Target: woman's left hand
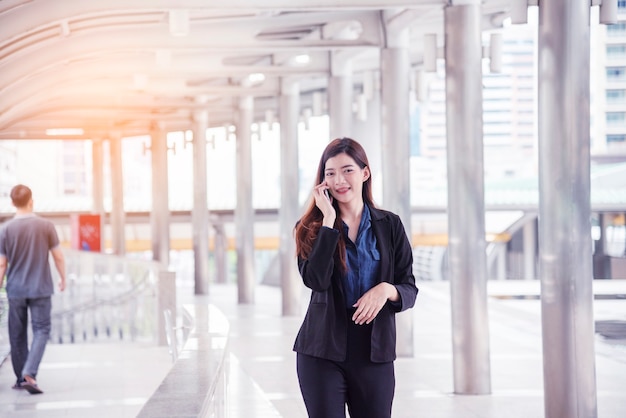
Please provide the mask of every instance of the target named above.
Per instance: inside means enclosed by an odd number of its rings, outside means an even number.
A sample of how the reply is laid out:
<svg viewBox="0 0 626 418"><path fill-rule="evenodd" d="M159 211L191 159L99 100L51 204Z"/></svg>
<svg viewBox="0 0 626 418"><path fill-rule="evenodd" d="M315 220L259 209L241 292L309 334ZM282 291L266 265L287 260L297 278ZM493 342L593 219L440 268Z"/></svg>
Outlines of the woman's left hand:
<svg viewBox="0 0 626 418"><path fill-rule="evenodd" d="M394 286L386 282L382 282L372 288L368 291L360 298L356 302L353 307L357 308L353 315L352 319L357 325L368 324L372 322L388 300L396 301L399 297L397 290Z"/></svg>

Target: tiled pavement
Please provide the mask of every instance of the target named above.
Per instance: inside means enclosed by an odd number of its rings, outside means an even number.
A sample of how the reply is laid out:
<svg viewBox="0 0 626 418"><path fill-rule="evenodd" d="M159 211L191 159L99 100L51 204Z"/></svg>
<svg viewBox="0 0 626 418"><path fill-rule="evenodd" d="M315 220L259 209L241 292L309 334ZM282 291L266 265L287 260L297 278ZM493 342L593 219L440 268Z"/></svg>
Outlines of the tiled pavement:
<svg viewBox="0 0 626 418"><path fill-rule="evenodd" d="M543 379L540 319L540 302L533 298L517 298L513 295L538 295L538 282L489 282L489 319L492 395L479 396L453 395L449 289L446 283L421 282L416 307L412 310L414 331L415 355L409 358L399 358L396 362L397 389L394 404L394 418L543 418ZM73 345L49 344L40 370L39 382L45 393L37 396L11 389L14 378L9 360L0 367L0 417L134 417L168 371L171 363L167 348L138 344L86 343ZM237 305L237 289L231 285L211 285L209 296L193 297L189 288L178 288L181 301L214 304L224 312L231 324L229 393L227 405L228 417L268 417L305 418L306 414L299 391L295 369L295 354L290 350L302 317L281 317L280 289L257 285L254 305ZM626 416L626 341L610 341L596 335L596 363L598 416L602 418L620 418ZM594 302L595 320L610 319L626 321L626 299L601 298ZM626 295L626 281L594 281L594 293Z"/></svg>

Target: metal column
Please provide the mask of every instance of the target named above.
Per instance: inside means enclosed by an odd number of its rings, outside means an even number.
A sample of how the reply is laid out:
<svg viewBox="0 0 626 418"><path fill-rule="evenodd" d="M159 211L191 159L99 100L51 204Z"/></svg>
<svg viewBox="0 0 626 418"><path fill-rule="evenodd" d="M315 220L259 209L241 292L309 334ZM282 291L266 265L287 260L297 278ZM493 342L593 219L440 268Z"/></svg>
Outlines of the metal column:
<svg viewBox="0 0 626 418"><path fill-rule="evenodd" d="M383 177L382 172L382 155L386 154L382 151L381 130L381 105L380 88L373 91L373 97L367 102L368 110L367 109L368 116L365 121L354 120L353 127L353 138L361 143L367 154L370 165L371 176L372 174L374 200L377 202L382 202L382 192L383 194L382 181Z"/></svg>
<svg viewBox="0 0 626 418"><path fill-rule="evenodd" d="M409 129L410 109L409 105L410 83L409 77L410 69L410 61L408 51L408 31L405 30L393 37L388 38L389 45L381 51L382 140L382 149L386 150L381 154L383 177L383 204L384 208L396 213L401 219L409 239L412 240L411 223L410 178L410 146ZM401 356L413 356L413 324L411 310L396 315L397 325L397 354Z"/></svg>
<svg viewBox="0 0 626 418"><path fill-rule="evenodd" d="M352 136L352 110L353 98L352 67L350 62L345 62L344 57L333 57L331 54L331 74L328 85L329 129L330 139Z"/></svg>
<svg viewBox="0 0 626 418"><path fill-rule="evenodd" d="M151 226L152 254L153 260L160 261L166 268L169 264L170 238L169 184L168 179L168 158L167 133L163 130L155 126L152 130L151 135L152 179L152 197Z"/></svg>
<svg viewBox="0 0 626 418"><path fill-rule="evenodd" d="M194 111L193 148L193 182L194 194L192 214L193 243L194 257L194 290L196 295L208 294L209 270L208 266L209 254L209 242L208 238L209 230L209 218L207 196L207 165L206 146L207 142L206 131L208 127L208 111Z"/></svg>
<svg viewBox="0 0 626 418"><path fill-rule="evenodd" d="M507 280L507 243L497 243L495 251L497 252L496 260L497 264L497 269L496 276L497 280Z"/></svg>
<svg viewBox="0 0 626 418"><path fill-rule="evenodd" d="M534 280L536 276L535 268L536 264L537 245L536 244L537 240L536 227L536 219L528 220L523 228L523 251L524 267L523 272L525 280Z"/></svg>
<svg viewBox="0 0 626 418"><path fill-rule="evenodd" d="M228 280L228 245L226 233L223 221L218 217L214 217L211 223L214 230L214 249L215 271L215 282L225 284Z"/></svg>
<svg viewBox="0 0 626 418"><path fill-rule="evenodd" d="M237 152L237 202L235 210L236 233L237 269L238 303L254 303L255 281L254 256L254 212L252 202L252 161L251 138L251 126L253 119L253 97L242 97L239 102L239 118L237 128L236 148Z"/></svg>
<svg viewBox="0 0 626 418"><path fill-rule="evenodd" d="M591 247L590 156L590 0L552 0L539 3L539 235L543 349L544 391L545 413L547 418L568 417L597 417L597 401L596 397Z"/></svg>
<svg viewBox="0 0 626 418"><path fill-rule="evenodd" d="M468 4L444 8L445 35L447 159L448 181L448 246L451 292L454 391L458 394L487 394L491 392L486 280L487 276L486 244L485 235L483 141L482 114L482 76L481 11L480 2L477 0Z"/></svg>
<svg viewBox="0 0 626 418"><path fill-rule="evenodd" d="M366 151L370 162L375 159L377 168L381 167L380 157L383 153L381 149L381 103L380 90L377 89L372 92L372 97L367 100L367 113L368 117L364 120L355 119L352 126L353 138L361 143ZM379 176L374 176L375 179Z"/></svg>
<svg viewBox="0 0 626 418"><path fill-rule="evenodd" d="M593 249L592 262L593 279L612 279L611 268L611 258L607 253L608 249L607 230L609 223L608 215L602 212L597 213L598 219L598 224L600 235L599 239L595 241L595 245Z"/></svg>
<svg viewBox="0 0 626 418"><path fill-rule="evenodd" d="M121 135L112 135L109 141L110 146L111 178L112 200L111 216L112 242L112 250L115 255L125 255L125 214L124 207L123 184L122 153L122 140Z"/></svg>
<svg viewBox="0 0 626 418"><path fill-rule="evenodd" d="M294 228L299 215L298 139L299 93L299 84L283 78L281 82L280 111L281 163L281 201L279 212L280 245L279 254L280 276L282 295L282 315L296 315L300 313L299 298L301 287L301 279L298 273L295 252Z"/></svg>
<svg viewBox="0 0 626 418"><path fill-rule="evenodd" d="M607 233L608 221L606 213L599 212L598 215L598 224L600 232L600 238L596 243L595 250L595 254L600 255L606 255L608 247L607 238Z"/></svg>
<svg viewBox="0 0 626 418"><path fill-rule="evenodd" d="M104 196L104 183L103 142L100 138L92 140L92 159L93 163L92 168L93 177L92 196L93 202L92 211L100 216L100 247L103 253L105 249L104 244L104 227L105 223Z"/></svg>

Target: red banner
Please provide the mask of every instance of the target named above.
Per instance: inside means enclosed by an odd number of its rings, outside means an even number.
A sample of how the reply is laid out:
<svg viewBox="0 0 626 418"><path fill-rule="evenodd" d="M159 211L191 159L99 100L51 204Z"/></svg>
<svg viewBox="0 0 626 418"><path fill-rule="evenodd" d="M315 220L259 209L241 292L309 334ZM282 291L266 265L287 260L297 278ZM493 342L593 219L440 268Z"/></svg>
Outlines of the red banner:
<svg viewBox="0 0 626 418"><path fill-rule="evenodd" d="M101 250L101 226L100 215L96 214L76 214L71 217L71 248L85 251L100 252Z"/></svg>

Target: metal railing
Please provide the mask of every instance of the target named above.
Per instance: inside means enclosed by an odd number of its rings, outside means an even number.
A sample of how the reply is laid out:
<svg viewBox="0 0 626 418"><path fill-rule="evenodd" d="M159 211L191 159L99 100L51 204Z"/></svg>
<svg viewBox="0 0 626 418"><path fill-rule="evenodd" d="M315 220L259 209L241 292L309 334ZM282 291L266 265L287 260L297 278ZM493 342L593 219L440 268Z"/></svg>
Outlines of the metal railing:
<svg viewBox="0 0 626 418"><path fill-rule="evenodd" d="M6 291L3 287L0 291L0 365L6 359L10 352L10 346L8 332L8 303Z"/></svg>
<svg viewBox="0 0 626 418"><path fill-rule="evenodd" d="M51 343L69 343L112 340L121 341L155 341L158 334L157 289L159 272L163 267L157 262L75 250L64 250L66 261L67 284L65 292L55 292L52 301L52 320Z"/></svg>
<svg viewBox="0 0 626 418"><path fill-rule="evenodd" d="M158 286L159 272L163 270L163 266L156 262L82 251L65 249L67 284L65 292L57 292L58 273L53 265L52 268L55 285L55 293L52 298L51 330L50 343L104 342L109 341L121 342L140 341L148 341L157 343L163 322L158 311ZM10 353L10 347L8 333L8 302L5 287L0 292L0 365Z"/></svg>

